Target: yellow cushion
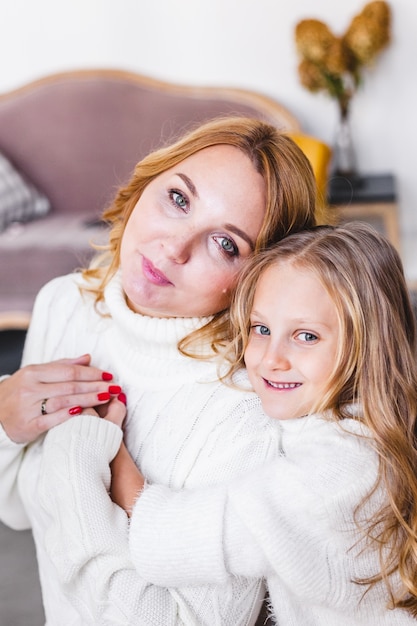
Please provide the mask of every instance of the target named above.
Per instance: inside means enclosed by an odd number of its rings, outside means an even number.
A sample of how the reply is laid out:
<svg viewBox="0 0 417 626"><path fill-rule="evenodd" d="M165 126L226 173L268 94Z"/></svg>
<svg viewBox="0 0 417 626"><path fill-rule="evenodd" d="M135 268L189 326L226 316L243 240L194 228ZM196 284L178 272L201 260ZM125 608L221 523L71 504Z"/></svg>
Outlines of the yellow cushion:
<svg viewBox="0 0 417 626"><path fill-rule="evenodd" d="M318 203L317 219L320 224L326 222L327 210L327 190L329 167L330 161L332 154L330 147L326 144L318 139L312 136L299 133L289 133L289 135L301 149L310 161L313 171L315 175L319 194Z"/></svg>

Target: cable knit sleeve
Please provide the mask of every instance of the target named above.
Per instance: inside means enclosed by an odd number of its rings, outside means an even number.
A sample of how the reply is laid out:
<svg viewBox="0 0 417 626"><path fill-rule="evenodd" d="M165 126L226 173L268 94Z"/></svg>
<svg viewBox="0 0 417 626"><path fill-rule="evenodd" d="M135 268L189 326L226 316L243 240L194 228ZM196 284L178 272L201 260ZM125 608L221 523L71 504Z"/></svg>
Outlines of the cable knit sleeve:
<svg viewBox="0 0 417 626"><path fill-rule="evenodd" d="M134 508L132 519L132 531L129 536L132 558L138 571L149 581L159 585L224 584L230 574L249 576L266 576L272 572L264 552L251 531L252 523L256 524L254 512L250 513L249 527L243 522L241 509L251 512L253 493L264 488L258 480L264 477L262 470L258 470L255 477L244 476L242 485L236 480L228 485L218 485L201 489L174 491L160 485L150 485L143 491ZM231 501L239 492L243 499L242 506L236 510ZM266 535L265 542L270 541Z"/></svg>
<svg viewBox="0 0 417 626"><path fill-rule="evenodd" d="M9 439L1 425L0 426L0 482L1 486L0 493L0 517L1 521L16 530L22 530L30 527L30 523L25 511L19 495L17 484L17 479L23 456L25 446L20 444L15 443Z"/></svg>
<svg viewBox="0 0 417 626"><path fill-rule="evenodd" d="M61 586L67 597L81 616L84 624L142 624L158 626L162 624L211 626L216 623L247 626L255 622L264 590L260 580L234 580L225 588L213 585L167 588L146 583L138 576L130 558L128 540L128 517L109 497L110 475L109 464L118 450L122 435L121 430L111 423L96 417L82 415L53 429L46 436L42 453L42 462L39 485L39 502L45 517L42 523L44 528L44 548L47 556L56 568Z"/></svg>
<svg viewBox="0 0 417 626"><path fill-rule="evenodd" d="M10 440L0 424L0 520L15 530L23 530L31 526L22 501L18 485L18 478L25 451L26 445L17 444ZM22 365L29 363L39 363L43 361L44 340L45 330L48 326L48 320L44 308L44 295L38 294L35 304L30 327L27 334Z"/></svg>
<svg viewBox="0 0 417 626"><path fill-rule="evenodd" d="M22 502L18 485L18 478L25 451L27 446L14 443L9 439L0 424L0 518L2 522L17 530L28 529L31 525ZM54 301L56 285L60 284L61 279L53 280L41 290L37 297L31 319L31 323L26 338L22 365L33 363L40 363L44 361L46 344L45 336L50 325L50 319L47 313L50 308L50 302ZM0 383L7 376L2 376L0 379Z"/></svg>

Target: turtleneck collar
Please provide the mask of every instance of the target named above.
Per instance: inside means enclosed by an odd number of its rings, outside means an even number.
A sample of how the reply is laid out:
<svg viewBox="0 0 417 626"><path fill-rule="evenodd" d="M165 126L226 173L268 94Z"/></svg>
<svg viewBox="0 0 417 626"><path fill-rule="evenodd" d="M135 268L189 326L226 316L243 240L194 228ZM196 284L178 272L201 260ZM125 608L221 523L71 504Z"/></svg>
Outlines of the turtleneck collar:
<svg viewBox="0 0 417 626"><path fill-rule="evenodd" d="M176 374L180 376L191 369L213 376L213 362L201 361L183 356L178 351L178 342L193 331L205 325L212 318L208 317L199 317L183 318L179 317L167 318L152 317L133 312L127 305L125 295L122 287L120 273L117 273L108 284L104 292L106 308L112 319L111 332L111 341L120 347L120 353L128 364L143 375L153 375Z"/></svg>

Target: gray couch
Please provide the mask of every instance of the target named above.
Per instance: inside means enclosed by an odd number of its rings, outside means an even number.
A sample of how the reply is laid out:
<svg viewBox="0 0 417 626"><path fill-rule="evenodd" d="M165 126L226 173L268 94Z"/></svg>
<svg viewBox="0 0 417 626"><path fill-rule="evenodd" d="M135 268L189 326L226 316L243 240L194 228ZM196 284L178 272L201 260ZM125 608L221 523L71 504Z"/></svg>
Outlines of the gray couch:
<svg viewBox="0 0 417 626"><path fill-rule="evenodd" d="M298 121L280 104L257 93L235 89L207 87L188 87L169 84L124 71L102 69L68 72L46 77L0 97L0 152L30 188L20 213L16 206L9 207L9 225L0 234L0 328L10 326L26 326L35 296L40 287L52 277L69 272L87 263L92 253L91 240L99 243L105 239L105 229L96 223L104 207L113 197L116 189L127 180L136 162L151 150L172 139L191 124L223 114L240 114L262 118L295 133L299 131ZM49 209L46 215L34 214L36 201L40 204L40 214ZM2 194L0 173L0 229ZM49 206L41 205L43 199Z"/></svg>

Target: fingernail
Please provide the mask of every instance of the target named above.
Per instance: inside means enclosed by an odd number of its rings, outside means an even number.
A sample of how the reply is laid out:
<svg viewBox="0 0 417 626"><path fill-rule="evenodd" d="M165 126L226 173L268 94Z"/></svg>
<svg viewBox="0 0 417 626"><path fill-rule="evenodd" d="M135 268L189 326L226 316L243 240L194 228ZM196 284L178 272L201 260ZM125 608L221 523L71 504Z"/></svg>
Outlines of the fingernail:
<svg viewBox="0 0 417 626"><path fill-rule="evenodd" d="M69 414L74 416L75 415L79 415L82 411L82 407L80 406L73 406L75 407L71 407L68 411Z"/></svg>
<svg viewBox="0 0 417 626"><path fill-rule="evenodd" d="M102 380L105 381L109 381L113 379L113 375L111 373L107 372L103 372L102 375Z"/></svg>
<svg viewBox="0 0 417 626"><path fill-rule="evenodd" d="M97 395L98 400L101 401L105 401L110 399L110 394L107 392L102 392Z"/></svg>
<svg viewBox="0 0 417 626"><path fill-rule="evenodd" d="M127 399L125 393L121 392L118 396L118 400L124 404L125 406L127 403Z"/></svg>
<svg viewBox="0 0 417 626"><path fill-rule="evenodd" d="M118 385L110 385L108 389L108 392L113 395L116 395L120 393L121 391L121 387Z"/></svg>

